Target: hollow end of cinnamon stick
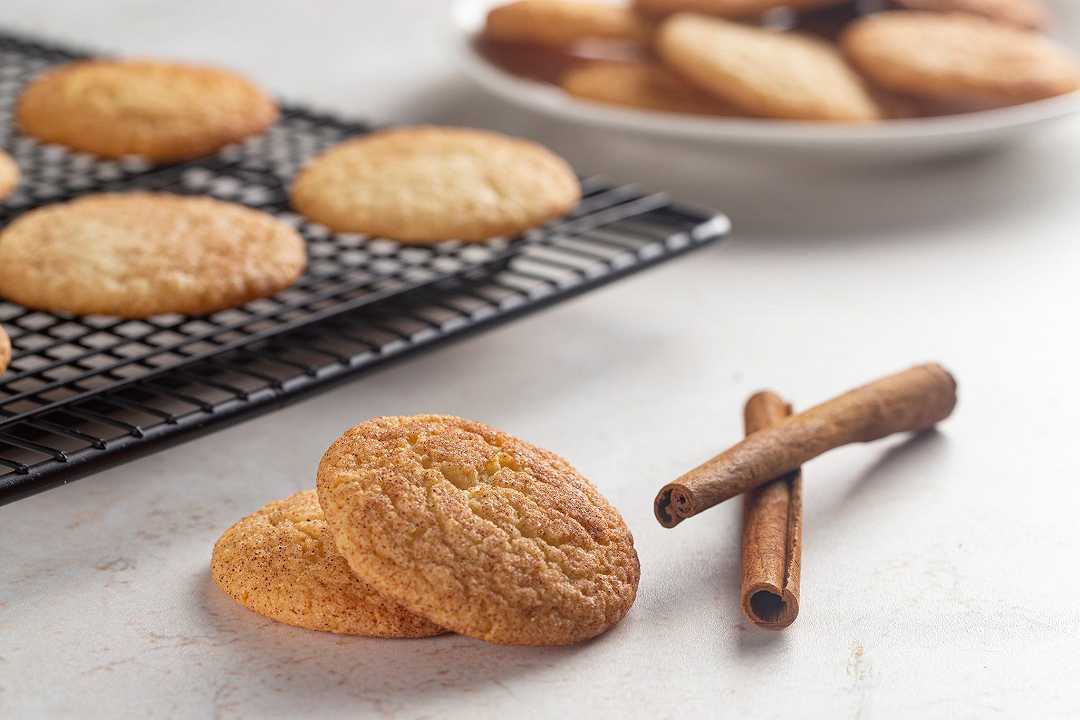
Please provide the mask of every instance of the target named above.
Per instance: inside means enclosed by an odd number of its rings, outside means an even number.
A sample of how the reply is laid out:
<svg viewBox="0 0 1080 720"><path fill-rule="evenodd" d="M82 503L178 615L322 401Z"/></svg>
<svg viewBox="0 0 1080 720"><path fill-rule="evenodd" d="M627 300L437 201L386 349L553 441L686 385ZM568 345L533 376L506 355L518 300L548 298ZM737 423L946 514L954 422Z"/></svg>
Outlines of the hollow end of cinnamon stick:
<svg viewBox="0 0 1080 720"><path fill-rule="evenodd" d="M762 583L751 587L743 594L742 607L745 616L757 626L765 629L780 630L790 626L798 616L799 610L798 597L788 590L777 588L774 584Z"/></svg>
<svg viewBox="0 0 1080 720"><path fill-rule="evenodd" d="M673 528L683 520L696 514L694 507L693 494L687 487L678 483L670 483L662 488L654 501L654 514L661 525L666 528Z"/></svg>

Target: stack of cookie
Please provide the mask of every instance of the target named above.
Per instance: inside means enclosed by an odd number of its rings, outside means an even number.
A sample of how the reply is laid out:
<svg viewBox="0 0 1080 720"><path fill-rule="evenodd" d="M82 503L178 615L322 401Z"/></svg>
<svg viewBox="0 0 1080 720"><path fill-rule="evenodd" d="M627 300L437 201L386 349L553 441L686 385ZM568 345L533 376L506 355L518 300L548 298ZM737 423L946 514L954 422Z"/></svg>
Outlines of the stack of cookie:
<svg viewBox="0 0 1080 720"><path fill-rule="evenodd" d="M592 101L658 111L719 116L735 116L825 122L858 123L980 110L1034 101L1080 90L1080 68L1068 52L1039 33L1049 22L1042 0L898 0L894 3L860 3L853 0L636 0L629 6L584 0L520 0L493 9L488 15L480 47L494 61L513 71L556 82L571 95ZM554 79L550 68L561 69Z"/></svg>
<svg viewBox="0 0 1080 720"><path fill-rule="evenodd" d="M622 619L635 599L640 567L631 534L620 515L592 485L561 457L485 425L453 416L380 417L351 428L330 446L317 469L317 488L268 505L228 529L214 547L211 564L213 580L235 601L269 618L304 628L376 637L423 637L451 631L500 644L553 645L583 641L604 632Z"/></svg>
<svg viewBox="0 0 1080 720"><path fill-rule="evenodd" d="M277 293L298 281L306 266L305 242L293 227L264 212L210 198L139 192L90 195L30 211L9 224L0 235L0 296L31 309L78 314L99 314L135 319L161 314L205 315ZM516 234L565 214L580 201L580 188L575 174L562 159L533 143L487 132L450 128L424 127L386 131L346 142L316 159L297 179L290 196L298 212L332 230L383 236L410 243L434 243L448 240L483 241L496 236ZM234 73L214 68L146 60L95 60L71 63L40 75L21 94L16 112L20 131L39 140L110 159L136 155L154 165L200 158L265 130L279 117L276 104L256 86ZM0 151L0 200L18 185L19 169L11 159ZM7 335L0 329L0 373L10 357Z"/></svg>

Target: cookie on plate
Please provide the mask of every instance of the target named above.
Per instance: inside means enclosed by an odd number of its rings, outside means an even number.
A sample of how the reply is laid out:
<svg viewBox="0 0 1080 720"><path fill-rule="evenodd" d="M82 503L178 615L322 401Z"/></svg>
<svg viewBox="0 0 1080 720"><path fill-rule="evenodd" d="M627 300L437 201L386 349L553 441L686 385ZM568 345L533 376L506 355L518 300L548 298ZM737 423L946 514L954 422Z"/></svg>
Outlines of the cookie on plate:
<svg viewBox="0 0 1080 720"><path fill-rule="evenodd" d="M67 64L36 77L19 97L16 114L20 130L43 142L54 143L110 159L135 154L154 162L173 162L212 154L227 145L262 132L278 118L277 105L263 91L242 76L218 68L145 60L88 60Z"/></svg>
<svg viewBox="0 0 1080 720"><path fill-rule="evenodd" d="M978 15L997 22L1009 24L1028 29L1037 30L1044 28L1048 24L1049 10L1041 0L893 0L896 4L907 9L940 12L957 12Z"/></svg>
<svg viewBox="0 0 1080 720"><path fill-rule="evenodd" d="M0 326L0 376L4 373L8 367L12 356L12 349L9 337L3 327L4 326Z"/></svg>
<svg viewBox="0 0 1080 720"><path fill-rule="evenodd" d="M1002 25L973 15L894 11L872 15L854 22L841 37L841 46L855 65L876 84L893 91L922 97L970 101L983 105L1008 105L1047 98L1080 89L1080 70L1072 56L1063 48L1042 36Z"/></svg>
<svg viewBox="0 0 1080 720"><path fill-rule="evenodd" d="M519 0L494 8L488 12L483 32L486 37L498 41L554 46L568 46L586 40L618 41L637 44L646 44L651 34L651 26L629 8L608 3L573 0Z"/></svg>
<svg viewBox="0 0 1080 720"><path fill-rule="evenodd" d="M0 149L0 201L5 198L17 187L20 180L20 170L12 157Z"/></svg>
<svg viewBox="0 0 1080 720"><path fill-rule="evenodd" d="M336 549L314 490L308 490L266 505L229 528L214 545L211 563L211 575L220 588L239 604L276 621L304 628L344 634L395 638L426 637L441 634L444 630L380 594L352 574L347 563Z"/></svg>
<svg viewBox="0 0 1080 720"><path fill-rule="evenodd" d="M0 233L0 296L31 308L80 314L98 314L140 318L165 313L206 314L273 294L293 284L306 266L305 244L295 230L268 214L239 205L208 198L149 193L90 195L68 202L44 206L20 216Z"/></svg>
<svg viewBox="0 0 1080 720"><path fill-rule="evenodd" d="M292 205L307 218L339 232L353 232L391 238L408 243L430 243L448 240L481 241L496 236L516 234L568 213L580 200L580 184L566 162L538 144L486 131L458 128L422 126L377 132L336 145L312 161L298 176L291 190Z"/></svg>
<svg viewBox="0 0 1080 720"><path fill-rule="evenodd" d="M780 7L798 10L807 10L845 4L851 0L633 0L633 7L642 14L653 17L662 17L678 13L698 13L727 18L736 18L755 17Z"/></svg>
<svg viewBox="0 0 1080 720"><path fill-rule="evenodd" d="M616 624L634 603L640 567L631 534L620 515L583 476L557 455L479 423L453 416L377 417L348 430L325 453L317 473L318 496L339 549L355 573L385 595L443 627L497 644L566 645L598 635Z"/></svg>
<svg viewBox="0 0 1080 720"><path fill-rule="evenodd" d="M608 104L664 112L707 115L735 115L739 114L731 105L698 88L664 66L654 63L594 62L571 70L563 75L559 84L570 94L583 99Z"/></svg>
<svg viewBox="0 0 1080 720"><path fill-rule="evenodd" d="M657 51L667 64L705 90L751 115L794 120L863 123L879 119L880 112L860 78L832 46L818 39L743 25L725 20L694 15L678 15L662 23L656 39Z"/></svg>

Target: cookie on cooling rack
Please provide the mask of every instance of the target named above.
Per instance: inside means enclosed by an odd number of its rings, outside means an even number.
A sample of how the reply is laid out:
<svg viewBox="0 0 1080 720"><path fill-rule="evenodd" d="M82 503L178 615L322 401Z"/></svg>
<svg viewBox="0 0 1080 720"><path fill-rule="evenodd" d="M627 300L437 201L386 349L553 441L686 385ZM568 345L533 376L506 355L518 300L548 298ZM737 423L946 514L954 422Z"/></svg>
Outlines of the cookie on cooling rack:
<svg viewBox="0 0 1080 720"><path fill-rule="evenodd" d="M1009 24L1032 30L1038 30L1047 26L1049 15L1048 7L1040 0L893 0L896 4L907 9L940 12L957 12L978 15L997 22Z"/></svg>
<svg viewBox="0 0 1080 720"><path fill-rule="evenodd" d="M489 40L563 47L585 40L619 41L637 44L647 43L651 33L651 26L629 8L602 2L583 2L579 0L519 0L494 8L488 12L483 33Z"/></svg>
<svg viewBox="0 0 1080 720"><path fill-rule="evenodd" d="M343 634L398 638L425 637L442 634L445 630L380 594L353 574L335 546L314 489L266 505L229 528L214 545L211 563L211 575L220 588L239 604L276 621L304 628Z"/></svg>
<svg viewBox="0 0 1080 720"><path fill-rule="evenodd" d="M580 200L580 186L574 173L566 162L538 144L491 132L460 128L422 126L377 132L338 144L314 159L300 174L291 188L291 203L302 215L337 232L353 232L391 238L408 243L429 243L449 240L482 241L492 237L516 234L568 213Z"/></svg>
<svg viewBox="0 0 1080 720"><path fill-rule="evenodd" d="M559 456L477 422L449 416L378 417L350 429L327 449L316 474L319 499L339 550L359 577L417 614L458 633L501 644L556 645L581 641L602 633L622 619L634 601L639 579L639 565L631 534L617 510L586 479Z"/></svg>
<svg viewBox="0 0 1080 720"><path fill-rule="evenodd" d="M238 74L217 68L144 60L90 60L70 63L40 75L27 86L18 100L16 115L21 130L43 142L54 143L108 158L139 155L153 162L174 162L211 154L230 144L263 131L278 118L277 104L259 88Z"/></svg>
<svg viewBox="0 0 1080 720"><path fill-rule="evenodd" d="M570 94L583 99L602 103L648 110L689 114L730 116L741 114L730 104L696 87L664 66L655 63L595 62L571 70L563 75L559 84Z"/></svg>
<svg viewBox="0 0 1080 720"><path fill-rule="evenodd" d="M662 23L656 39L657 50L667 64L699 86L748 114L781 119L857 123L870 122L880 118L880 112L860 78L831 45L810 37L773 31L696 15L678 15Z"/></svg>
<svg viewBox="0 0 1080 720"><path fill-rule="evenodd" d="M306 261L304 240L289 226L264 212L208 198L149 193L90 195L68 202L45 206L20 216L0 233L0 296L32 309L138 318L164 313L207 314L275 293L293 284L303 271Z"/></svg>
<svg viewBox="0 0 1080 720"><path fill-rule="evenodd" d="M0 200L6 198L18 185L20 178L20 172L18 166L10 155L0 149Z"/></svg>
<svg viewBox="0 0 1080 720"><path fill-rule="evenodd" d="M985 106L1014 104L1057 96L1080 89L1080 71L1074 58L1063 48L1045 37L1003 25L972 15L895 11L872 15L854 22L840 37L841 46L856 66L876 84L893 91L923 97L955 101L964 100Z"/></svg>
<svg viewBox="0 0 1080 720"><path fill-rule="evenodd" d="M0 376L4 373L9 365L11 359L12 351L10 340L2 325L0 327Z"/></svg>
<svg viewBox="0 0 1080 720"><path fill-rule="evenodd" d="M729 18L755 17L780 7L798 10L807 10L843 4L851 0L634 0L633 7L644 15L658 17L666 16L678 13L697 13Z"/></svg>

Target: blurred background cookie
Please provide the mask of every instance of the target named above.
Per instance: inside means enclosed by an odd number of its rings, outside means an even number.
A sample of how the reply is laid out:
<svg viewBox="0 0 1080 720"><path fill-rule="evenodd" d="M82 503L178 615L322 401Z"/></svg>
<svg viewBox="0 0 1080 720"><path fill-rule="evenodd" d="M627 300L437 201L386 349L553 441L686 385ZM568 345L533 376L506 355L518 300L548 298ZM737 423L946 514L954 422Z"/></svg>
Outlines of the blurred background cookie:
<svg viewBox="0 0 1080 720"><path fill-rule="evenodd" d="M227 145L262 132L277 119L278 111L274 101L250 81L232 72L216 68L148 60L91 60L71 63L45 73L28 85L16 105L19 129L39 140L110 158L136 154L154 162L173 162L212 154Z"/></svg>
<svg viewBox="0 0 1080 720"><path fill-rule="evenodd" d="M299 175L290 191L293 205L301 214L338 232L356 232L414 243L429 243L447 240L482 241L492 237L516 234L568 213L580 200L580 187L575 174L565 161L538 144L492 132L460 128L421 126L378 132L339 144L316 158Z"/></svg>
<svg viewBox="0 0 1080 720"><path fill-rule="evenodd" d="M802 10L847 4L851 0L633 0L633 7L646 16L661 17L679 13L698 13L727 18L740 18L755 17L779 8L795 10Z"/></svg>
<svg viewBox="0 0 1080 720"><path fill-rule="evenodd" d="M6 371L11 359L12 350L9 337L3 327L4 326L0 326L0 376Z"/></svg>
<svg viewBox="0 0 1080 720"><path fill-rule="evenodd" d="M892 0L897 6L908 9L941 12L957 12L975 14L995 21L1033 30L1043 29L1048 24L1049 10L1041 0Z"/></svg>
<svg viewBox="0 0 1080 720"><path fill-rule="evenodd" d="M668 65L702 88L749 114L782 119L859 123L879 119L880 112L858 76L831 45L813 38L763 29L696 15L678 15L664 22L656 37L657 52Z"/></svg>
<svg viewBox="0 0 1080 720"><path fill-rule="evenodd" d="M572 0L520 0L492 8L487 15L484 31L485 36L494 40L553 46L568 46L584 40L601 40L640 44L647 44L651 33L651 26L629 8L609 3Z"/></svg>
<svg viewBox="0 0 1080 720"><path fill-rule="evenodd" d="M6 198L18 185L20 178L20 172L18 167L13 158L4 151L0 150L0 200Z"/></svg>
<svg viewBox="0 0 1080 720"><path fill-rule="evenodd" d="M971 102L983 105L1008 105L1052 97L1080 89L1080 71L1074 58L1064 49L1047 38L971 15L892 11L873 15L854 22L841 37L841 45L853 63L878 85L893 91L922 97Z"/></svg>
<svg viewBox="0 0 1080 720"><path fill-rule="evenodd" d="M740 115L732 105L700 89L664 66L654 63L594 62L570 70L562 76L561 85L570 94L583 99L609 104L649 110L679 113L711 115Z"/></svg>
<svg viewBox="0 0 1080 720"><path fill-rule="evenodd" d="M211 575L220 588L239 604L276 621L308 629L345 634L395 638L426 637L445 633L442 628L410 612L397 603L383 596L353 575L346 562L336 549L314 490L308 490L268 504L226 530L214 546L211 563Z"/></svg>
<svg viewBox="0 0 1080 720"><path fill-rule="evenodd" d="M208 198L146 193L88 195L74 201L49 205L20 216L0 233L0 296L30 308L79 314L97 314L139 318L165 313L206 314L274 294L294 283L306 264L304 241L292 228L268 214L242 206Z"/></svg>

